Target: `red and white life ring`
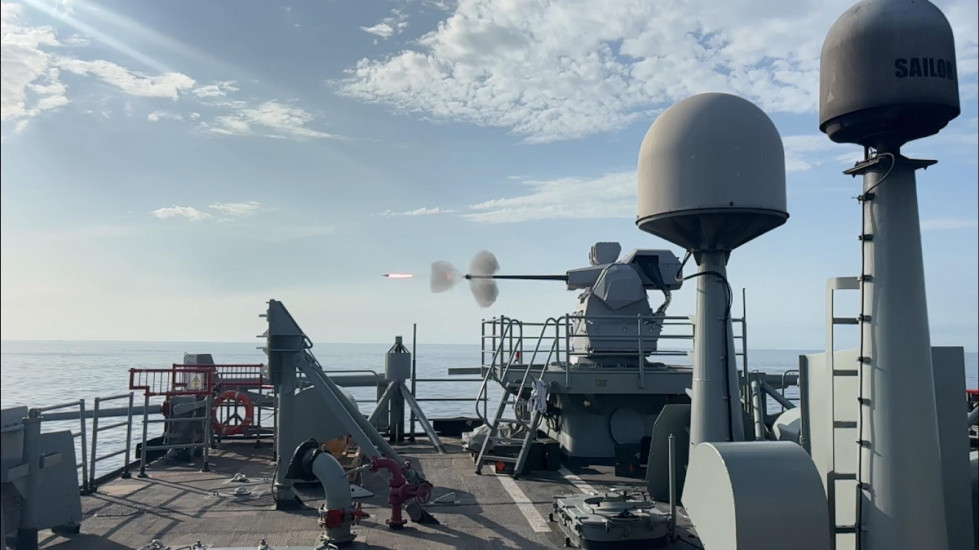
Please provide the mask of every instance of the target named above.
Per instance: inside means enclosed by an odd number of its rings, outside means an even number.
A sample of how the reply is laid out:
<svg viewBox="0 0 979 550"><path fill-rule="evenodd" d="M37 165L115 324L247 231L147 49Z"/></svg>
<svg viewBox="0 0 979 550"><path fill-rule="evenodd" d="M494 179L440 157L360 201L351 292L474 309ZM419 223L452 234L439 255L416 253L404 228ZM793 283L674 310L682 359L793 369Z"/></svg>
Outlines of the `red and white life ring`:
<svg viewBox="0 0 979 550"><path fill-rule="evenodd" d="M225 390L214 399L211 412L211 423L214 433L221 437L242 434L253 423L254 405L252 401L245 393L234 390ZM222 420L218 414L221 407L235 406L235 413ZM244 416L239 415L237 411L238 407L244 407Z"/></svg>

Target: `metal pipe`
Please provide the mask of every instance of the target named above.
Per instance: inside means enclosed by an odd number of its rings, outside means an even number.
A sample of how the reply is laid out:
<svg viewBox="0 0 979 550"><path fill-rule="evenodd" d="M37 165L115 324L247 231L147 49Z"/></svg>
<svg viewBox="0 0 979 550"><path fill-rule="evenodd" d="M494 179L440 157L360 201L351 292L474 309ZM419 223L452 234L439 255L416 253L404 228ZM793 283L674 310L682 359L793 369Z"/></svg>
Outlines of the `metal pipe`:
<svg viewBox="0 0 979 550"><path fill-rule="evenodd" d="M691 408L691 427L690 442L692 446L702 442L731 441L743 441L742 410L737 398L739 394L726 282L722 278L726 276L726 252L717 250L704 250L695 255L699 266L698 277Z"/></svg>
<svg viewBox="0 0 979 550"><path fill-rule="evenodd" d="M754 430L755 440L766 440L766 428L764 422L764 413L762 409L762 404L763 400L760 382L757 377L752 377L750 382L751 396L751 410L754 423Z"/></svg>
<svg viewBox="0 0 979 550"><path fill-rule="evenodd" d="M126 449L120 449L110 453L96 458L95 461L96 462L102 461L113 457L118 456L126 452Z"/></svg>
<svg viewBox="0 0 979 550"><path fill-rule="evenodd" d="M84 412L78 411L58 412L44 415L41 419L45 422L54 421L79 420L81 418L89 419L93 418L95 414L95 410L85 410ZM98 414L100 418L116 417L121 416L129 416L129 407L111 407L109 408L100 408ZM149 405L149 414L157 414L161 412L161 405ZM133 414L143 414L143 409L139 405L133 408Z"/></svg>
<svg viewBox="0 0 979 550"><path fill-rule="evenodd" d="M129 392L125 393L123 393L105 397L100 398L102 402L117 400L121 399L128 398L129 394Z"/></svg>
<svg viewBox="0 0 979 550"><path fill-rule="evenodd" d="M346 472L336 459L328 451L317 454L311 465L311 471L323 486L325 498L325 505L328 510L347 510L352 508L352 499Z"/></svg>
<svg viewBox="0 0 979 550"><path fill-rule="evenodd" d="M424 431L437 450L441 454L446 454L446 450L440 440L437 434L427 419L420 407L415 401L413 397L404 385L399 383L398 386L405 400L410 408L417 416L418 421Z"/></svg>
<svg viewBox="0 0 979 550"><path fill-rule="evenodd" d="M129 422L124 421L113 424L101 426L96 430L92 431L104 431L108 430L122 427L126 426Z"/></svg>
<svg viewBox="0 0 979 550"><path fill-rule="evenodd" d="M742 311L741 326L742 368L743 380L745 385L742 390L745 406L748 402L748 377L749 373L748 360L747 333L746 312L746 290L743 286L742 291Z"/></svg>
<svg viewBox="0 0 979 550"><path fill-rule="evenodd" d="M201 472L210 472L209 461L209 452L211 441L212 430L211 425L212 403L213 395L209 392L205 399L205 409L203 423L203 430L202 439L203 443Z"/></svg>
<svg viewBox="0 0 979 550"><path fill-rule="evenodd" d="M387 387L380 398L378 399L374 409L369 416L367 421L373 426L376 425L377 420L385 410L384 404L389 404L392 396L394 395L398 381L394 380Z"/></svg>
<svg viewBox="0 0 979 550"><path fill-rule="evenodd" d="M669 530L672 540L676 541L677 537L676 526L676 516L677 512L676 505L677 499L676 490L677 486L676 479L676 444L674 434L670 433L668 437L669 478L669 490L670 518Z"/></svg>
<svg viewBox="0 0 979 550"><path fill-rule="evenodd" d="M89 462L90 471L89 478L91 481L90 492L96 492L95 481L95 464L97 460L97 444L99 429L99 413L101 398L96 397L94 401L93 415L91 451L91 458Z"/></svg>
<svg viewBox="0 0 979 550"><path fill-rule="evenodd" d="M386 383L383 377L375 373L371 375L367 374L337 374L331 371L326 371L336 385L344 387L384 387Z"/></svg>
<svg viewBox="0 0 979 550"><path fill-rule="evenodd" d="M129 394L128 409L128 418L126 434L125 454L123 468L120 476L124 479L130 478L130 453L132 437L132 419L134 395L131 391Z"/></svg>
<svg viewBox="0 0 979 550"><path fill-rule="evenodd" d="M141 442L140 464L138 476L136 477L143 478L147 477L146 472L147 446L148 425L149 397L148 393L144 395L143 417Z"/></svg>
<svg viewBox="0 0 979 550"><path fill-rule="evenodd" d="M79 399L78 404L79 409L80 431L80 443L82 478L82 493L86 494L90 491L89 474L87 462L87 442L85 414L85 399Z"/></svg>
<svg viewBox="0 0 979 550"><path fill-rule="evenodd" d="M42 407L35 409L41 413L61 409L79 406L79 401L72 401L70 402Z"/></svg>
<svg viewBox="0 0 979 550"><path fill-rule="evenodd" d="M416 393L416 363L417 357L416 353L417 335L417 323L413 323L412 336L412 346L411 350L412 358L410 384L410 391L413 397ZM410 413L409 430L410 441L415 442L415 426L416 418L413 408Z"/></svg>
<svg viewBox="0 0 979 550"><path fill-rule="evenodd" d="M550 280L568 282L568 275L477 275L467 274L463 277L468 280L475 279L517 280Z"/></svg>
<svg viewBox="0 0 979 550"><path fill-rule="evenodd" d="M771 397L785 409L795 408L796 404L786 398L782 395L764 379L761 379L761 385L766 395Z"/></svg>
<svg viewBox="0 0 979 550"><path fill-rule="evenodd" d="M472 397L460 397L458 398L418 398L414 401L423 402L472 402Z"/></svg>

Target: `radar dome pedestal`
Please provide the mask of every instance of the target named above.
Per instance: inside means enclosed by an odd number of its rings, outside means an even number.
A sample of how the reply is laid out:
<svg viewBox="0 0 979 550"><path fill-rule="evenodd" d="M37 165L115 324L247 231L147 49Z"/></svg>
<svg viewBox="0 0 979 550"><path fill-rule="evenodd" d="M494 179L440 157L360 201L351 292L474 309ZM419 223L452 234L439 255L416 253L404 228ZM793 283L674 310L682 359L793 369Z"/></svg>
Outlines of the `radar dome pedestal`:
<svg viewBox="0 0 979 550"><path fill-rule="evenodd" d="M905 159L899 148L908 141L935 134L960 113L953 35L948 21L938 8L925 0L863 0L845 12L832 27L823 46L820 71L820 127L833 141L859 144L877 150L846 173L863 176L860 287L861 293L859 361L851 367L859 376L860 402L856 440L852 451L857 457L856 531L861 549L928 548L939 550L960 546L955 524L946 516L943 463L941 452L936 427L938 423L924 277L915 171L936 161ZM968 503L956 503L953 508L966 508Z"/></svg>
<svg viewBox="0 0 979 550"><path fill-rule="evenodd" d="M865 0L854 5L839 18L830 30L823 45L820 64L819 127L835 142L855 143L883 150L899 147L908 141L935 134L960 113L959 94L953 34L949 22L936 6L924 0Z"/></svg>
<svg viewBox="0 0 979 550"><path fill-rule="evenodd" d="M731 290L726 278L726 263L731 250L784 223L787 218L784 153L779 133L766 114L747 100L728 94L712 93L694 96L679 102L660 115L648 131L640 149L638 165L638 227L692 251L699 268L696 307L690 443L736 441L744 438L730 314Z"/></svg>

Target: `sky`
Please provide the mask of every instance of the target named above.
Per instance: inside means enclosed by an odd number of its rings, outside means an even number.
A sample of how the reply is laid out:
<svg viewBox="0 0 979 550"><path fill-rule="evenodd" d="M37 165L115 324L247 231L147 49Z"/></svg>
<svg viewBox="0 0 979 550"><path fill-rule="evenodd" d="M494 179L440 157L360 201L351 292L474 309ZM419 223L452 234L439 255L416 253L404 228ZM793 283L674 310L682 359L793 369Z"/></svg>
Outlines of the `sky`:
<svg viewBox="0 0 979 550"><path fill-rule="evenodd" d="M851 2L838 0L678 1L498 1L258 2L28 0L2 3L2 135L0 233L3 339L250 341L265 329L260 315L268 298L281 299L316 342L386 342L417 324L420 343L478 344L481 319L502 315L537 322L572 311L577 297L555 281L503 281L495 305L480 308L464 286L433 295L426 276L437 259L465 268L479 250L494 252L504 273L556 274L587 265L589 247L599 241L620 241L624 252L635 248L683 250L636 227L636 162L641 140L659 113L677 101L701 92L731 92L754 102L773 119L785 144L789 221L733 252L727 269L739 312L744 288L751 347L817 350L824 346L825 279L859 274L860 181L841 174L863 153L858 146L833 144L817 127L819 53L826 31ZM917 176L932 343L976 350L979 331L977 121L979 47L976 0L937 1L955 32L962 114L938 135L908 144L904 154L941 161ZM696 285L688 284L674 294L670 314L692 314ZM856 312L857 295L841 295L841 310ZM386 272L413 273L414 279L383 279Z"/></svg>

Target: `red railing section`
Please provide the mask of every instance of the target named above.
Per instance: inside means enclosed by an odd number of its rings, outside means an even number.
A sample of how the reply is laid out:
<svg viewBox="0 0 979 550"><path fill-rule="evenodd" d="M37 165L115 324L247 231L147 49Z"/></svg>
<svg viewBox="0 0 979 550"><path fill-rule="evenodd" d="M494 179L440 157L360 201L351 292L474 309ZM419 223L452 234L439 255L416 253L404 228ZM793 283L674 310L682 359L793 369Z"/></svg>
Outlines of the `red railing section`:
<svg viewBox="0 0 979 550"><path fill-rule="evenodd" d="M200 365L174 364L168 369L130 369L129 390L141 390L148 396L201 395L211 394L218 386L231 387L267 388L271 387L263 373L264 364L234 364Z"/></svg>
<svg viewBox="0 0 979 550"><path fill-rule="evenodd" d="M202 366L213 369L215 376L214 386L248 387L257 388L271 388L271 385L263 374L264 364L217 364ZM173 368L178 370L198 368L202 365L195 365L173 364Z"/></svg>

